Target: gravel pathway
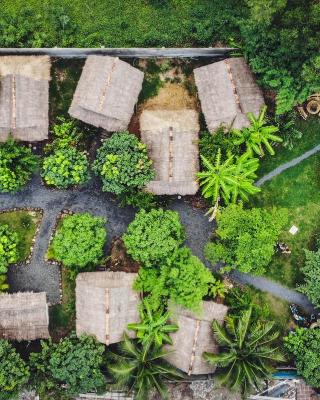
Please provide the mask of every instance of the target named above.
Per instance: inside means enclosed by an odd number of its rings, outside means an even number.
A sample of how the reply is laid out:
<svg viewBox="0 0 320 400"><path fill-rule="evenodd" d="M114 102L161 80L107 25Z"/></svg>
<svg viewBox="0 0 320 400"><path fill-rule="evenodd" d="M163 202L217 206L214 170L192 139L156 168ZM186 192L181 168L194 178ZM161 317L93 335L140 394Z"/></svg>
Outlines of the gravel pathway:
<svg viewBox="0 0 320 400"><path fill-rule="evenodd" d="M99 185L94 179L85 187L75 190L57 190L49 189L41 185L40 177L36 175L26 188L17 194L0 194L0 209L28 207L38 207L43 209L44 213L37 239L35 245L30 264L10 267L8 275L8 280L12 291L22 290L47 291L48 299L51 304L59 302L60 296L59 282L60 276L59 267L45 262L45 255L57 217L61 210L69 209L75 212L87 212L107 218L107 226L108 234L107 249L109 249L112 238L122 235L134 217L136 211L131 207L119 207L113 196L101 192ZM209 241L214 225L210 223L202 210L192 208L186 201L175 198L171 202L169 208L178 212L185 227L187 236L186 245L190 247L194 253L210 267L204 259L203 250L204 245ZM274 282L262 277L243 274L235 271L231 274L231 278L242 283L249 284L286 300L297 304L308 310L313 309L305 296L293 290L288 289Z"/></svg>
<svg viewBox="0 0 320 400"><path fill-rule="evenodd" d="M320 151L320 144L304 153L298 157L295 158L290 161L279 166L258 180L255 184L257 187L261 187L265 182L270 180L274 177L280 174L284 171L298 164L304 160L315 154Z"/></svg>

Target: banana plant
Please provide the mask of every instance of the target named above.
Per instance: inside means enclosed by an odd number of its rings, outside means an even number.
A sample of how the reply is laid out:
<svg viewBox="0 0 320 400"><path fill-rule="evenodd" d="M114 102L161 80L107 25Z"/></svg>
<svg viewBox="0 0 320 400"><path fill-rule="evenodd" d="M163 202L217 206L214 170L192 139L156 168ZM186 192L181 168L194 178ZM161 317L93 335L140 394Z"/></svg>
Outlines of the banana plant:
<svg viewBox="0 0 320 400"><path fill-rule="evenodd" d="M147 299L145 299L141 304L139 309L140 317L140 323L132 323L128 324L128 329L135 331L137 337L142 344L149 342L153 342L156 346L160 347L164 344L172 344L172 340L169 334L178 330L178 326L174 324L168 324L168 320L170 316L169 312L163 313L161 310L154 312L151 308Z"/></svg>
<svg viewBox="0 0 320 400"><path fill-rule="evenodd" d="M242 145L243 143L246 147L246 152L251 158L256 154L262 157L265 155L264 147L272 156L275 152L272 146L272 142L281 142L284 140L279 136L275 135L279 130L279 128L273 125L266 125L266 120L265 115L267 108L266 106L261 109L259 116L257 117L251 112L247 114L247 116L250 122L250 126L242 128L241 130L237 129L233 129L230 133L234 136L233 143L237 145Z"/></svg>

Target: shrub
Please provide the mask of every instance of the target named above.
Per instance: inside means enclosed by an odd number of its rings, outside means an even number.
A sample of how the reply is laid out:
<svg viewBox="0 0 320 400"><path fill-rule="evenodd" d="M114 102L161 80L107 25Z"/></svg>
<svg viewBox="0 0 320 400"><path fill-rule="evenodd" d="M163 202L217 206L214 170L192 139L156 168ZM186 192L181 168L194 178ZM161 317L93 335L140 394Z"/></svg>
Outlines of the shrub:
<svg viewBox="0 0 320 400"><path fill-rule="evenodd" d="M70 336L60 340L56 345L50 340L47 342L41 340L41 345L42 349L40 353L31 353L30 358L30 366L33 377L33 385L37 388L40 393L47 392L60 388L64 385L63 389L69 395L76 395L80 393L85 393L102 389L105 385L105 378L101 371L103 361L104 345L100 344L92 337L83 335L78 338L75 334L71 334Z"/></svg>
<svg viewBox="0 0 320 400"><path fill-rule="evenodd" d="M225 263L229 269L236 268L242 272L251 272L255 274L263 274L273 255L277 239L288 218L287 210L283 209L273 209L269 211L261 208L243 209L242 205L230 205L217 215L217 228L215 232L217 240L206 245L205 254L208 260L214 264L220 262Z"/></svg>
<svg viewBox="0 0 320 400"><path fill-rule="evenodd" d="M127 231L123 236L123 240L129 254L136 261L140 262L147 267L158 264L165 260L168 256L182 244L185 239L185 232L180 220L179 214L173 211L165 211L162 209L154 209L149 212L141 210L136 214L135 218L128 227Z"/></svg>
<svg viewBox="0 0 320 400"><path fill-rule="evenodd" d="M320 242L318 238L318 251L313 251L305 250L306 259L305 264L301 269L304 276L304 281L305 281L304 285L300 286L298 290L306 295L318 309L320 306L320 251L319 246Z"/></svg>
<svg viewBox="0 0 320 400"><path fill-rule="evenodd" d="M146 146L142 143L133 135L127 132L114 133L111 138L105 140L103 144L98 150L96 159L93 165L93 169L97 175L101 177L103 185L103 191L111 192L118 195L133 189L142 188L147 183L155 177L155 173L151 166L153 162L148 158Z"/></svg>
<svg viewBox="0 0 320 400"><path fill-rule="evenodd" d="M128 205L149 211L157 206L157 198L154 194L147 192L141 191L137 191L139 192L126 192L120 195L118 198L121 207Z"/></svg>
<svg viewBox="0 0 320 400"><path fill-rule="evenodd" d="M0 145L0 192L15 192L25 185L31 177L32 173L36 170L38 163L38 159L28 147L17 144L14 140L10 138L4 143Z"/></svg>
<svg viewBox="0 0 320 400"><path fill-rule="evenodd" d="M302 376L305 379L306 383L316 388L320 388L320 329L310 329L298 328L294 331L289 333L287 337L284 338L284 343L285 347L294 358L298 374Z"/></svg>
<svg viewBox="0 0 320 400"><path fill-rule="evenodd" d="M0 224L0 274L6 274L8 266L18 261L19 256L17 247L19 241L18 234L11 229L8 225L4 224Z"/></svg>
<svg viewBox="0 0 320 400"><path fill-rule="evenodd" d="M137 279L134 288L149 293L149 302L152 308L156 310L164 306L168 300L192 310L198 311L201 305L202 299L209 293L210 287L214 282L214 277L198 258L191 253L190 248L183 247L174 251L173 253L160 268L141 268Z"/></svg>
<svg viewBox="0 0 320 400"><path fill-rule="evenodd" d="M92 216L86 212L85 214L76 214L63 218L62 223L53 239L51 248L53 258L63 263L64 265L77 272L89 266L98 264L103 256L103 249L106 239L106 231L105 227L106 219Z"/></svg>
<svg viewBox="0 0 320 400"><path fill-rule="evenodd" d="M17 395L24 384L26 384L29 378L29 368L9 342L5 340L0 340L0 366L1 364L0 373L0 400L6 400L11 399Z"/></svg>
<svg viewBox="0 0 320 400"><path fill-rule="evenodd" d="M55 152L44 159L42 169L41 175L46 183L46 184L54 186L60 189L65 189L71 186L85 183L89 178L88 170L89 166L87 158L85 154L72 147L68 148L57 149Z"/></svg>
<svg viewBox="0 0 320 400"><path fill-rule="evenodd" d="M52 152L56 150L71 147L76 147L81 139L83 139L83 133L79 131L76 125L74 120L67 120L62 117L58 118L59 123L55 124L52 129L52 133L54 137L54 139L52 143L46 145L45 150L48 153Z"/></svg>

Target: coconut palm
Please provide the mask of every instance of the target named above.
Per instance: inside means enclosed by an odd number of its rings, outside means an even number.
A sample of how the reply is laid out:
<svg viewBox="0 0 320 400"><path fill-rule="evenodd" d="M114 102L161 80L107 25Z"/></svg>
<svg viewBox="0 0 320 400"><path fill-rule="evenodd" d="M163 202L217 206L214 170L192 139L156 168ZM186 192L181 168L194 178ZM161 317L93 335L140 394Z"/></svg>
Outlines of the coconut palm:
<svg viewBox="0 0 320 400"><path fill-rule="evenodd" d="M202 195L206 198L211 199L216 208L221 197L222 197L225 203L236 202L239 197L244 201L248 201L248 196L256 193L261 190L253 185L256 176L255 172L259 166L259 162L257 158L249 158L245 155L237 158L230 154L225 161L222 161L221 154L221 149L218 149L216 159L214 164L202 155L201 156L205 170L198 173L197 175L199 183L202 188Z"/></svg>
<svg viewBox="0 0 320 400"><path fill-rule="evenodd" d="M267 107L263 107L258 117L257 117L252 113L247 114L251 126L242 128L241 130L238 129L234 129L230 132L235 136L233 143L238 145L245 144L246 148L246 152L251 158L256 154L262 157L265 153L264 150L264 146L270 154L273 155L275 154L274 150L270 142L282 142L283 140L278 136L274 134L279 131L278 127L271 125L266 125L266 120L265 115Z"/></svg>
<svg viewBox="0 0 320 400"><path fill-rule="evenodd" d="M216 339L220 346L220 350L219 354L204 353L204 359L216 366L220 367L218 374L219 383L227 386L231 389L240 389L245 394L249 392L252 387L259 388L262 381L268 378L273 371L272 364L275 362L280 362L285 361L283 354L273 344L279 335L279 332L273 330L274 322L269 321L265 323L255 322L252 317L252 308L248 308L240 317L231 316L227 317L225 327L221 326L217 321L213 321L213 329Z"/></svg>
<svg viewBox="0 0 320 400"><path fill-rule="evenodd" d="M116 387L121 388L128 387L130 393L133 392L135 396L135 400L146 400L151 389L156 389L163 399L168 399L168 394L164 379L177 380L182 377L175 368L165 362L163 358L168 352L163 351L159 346L155 346L151 341L141 344L136 341L132 340L131 341L125 333L124 340L120 345L119 354L108 353L112 361L108 364L108 370L114 379Z"/></svg>

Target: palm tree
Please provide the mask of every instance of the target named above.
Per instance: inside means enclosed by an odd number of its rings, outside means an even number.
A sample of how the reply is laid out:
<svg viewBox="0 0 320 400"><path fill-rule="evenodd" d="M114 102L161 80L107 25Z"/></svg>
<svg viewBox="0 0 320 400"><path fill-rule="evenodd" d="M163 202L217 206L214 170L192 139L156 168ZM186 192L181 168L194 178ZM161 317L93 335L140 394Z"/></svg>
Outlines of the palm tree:
<svg viewBox="0 0 320 400"><path fill-rule="evenodd" d="M217 342L221 345L219 354L204 353L204 359L216 366L220 367L220 373L218 373L218 377L220 384L228 386L231 389L241 389L244 395L253 387L258 388L263 380L269 378L273 370L272 363L285 361L283 354L272 343L279 337L279 332L273 331L274 323L270 321L265 323L255 322L252 317L252 308L248 308L240 317L231 316L227 317L225 327L221 326L217 321L213 321L213 329Z"/></svg>
<svg viewBox="0 0 320 400"><path fill-rule="evenodd" d="M221 196L226 203L233 202L234 204L239 197L244 201L248 201L248 196L256 193L260 191L260 189L254 186L253 183L256 176L255 172L259 166L259 160L256 158L248 158L247 155L243 155L235 159L234 155L229 155L225 161L222 161L221 156L221 149L218 149L216 159L214 164L202 155L201 156L205 170L198 173L197 175L199 183L202 188L202 195L206 198L211 198L216 209L217 207Z"/></svg>
<svg viewBox="0 0 320 400"><path fill-rule="evenodd" d="M274 150L270 142L282 142L283 140L278 136L274 134L279 131L278 127L271 125L266 125L265 115L267 107L265 105L262 109L258 117L255 117L253 113L248 113L247 115L251 125L240 130L234 129L230 132L236 137L233 141L234 144L240 145L244 143L246 147L246 152L251 158L256 154L262 157L265 153L264 152L263 145L271 155L275 154Z"/></svg>
<svg viewBox="0 0 320 400"><path fill-rule="evenodd" d="M133 340L130 340L125 333L124 340L120 345L120 350L119 354L109 353L110 357L114 362L108 365L108 370L114 379L117 388L129 387L129 392L133 392L136 400L146 400L151 389L155 388L163 399L168 399L168 395L167 388L163 379L179 380L182 376L176 369L164 361L163 357L169 353L163 351L159 346L155 346L151 341L141 344Z"/></svg>

